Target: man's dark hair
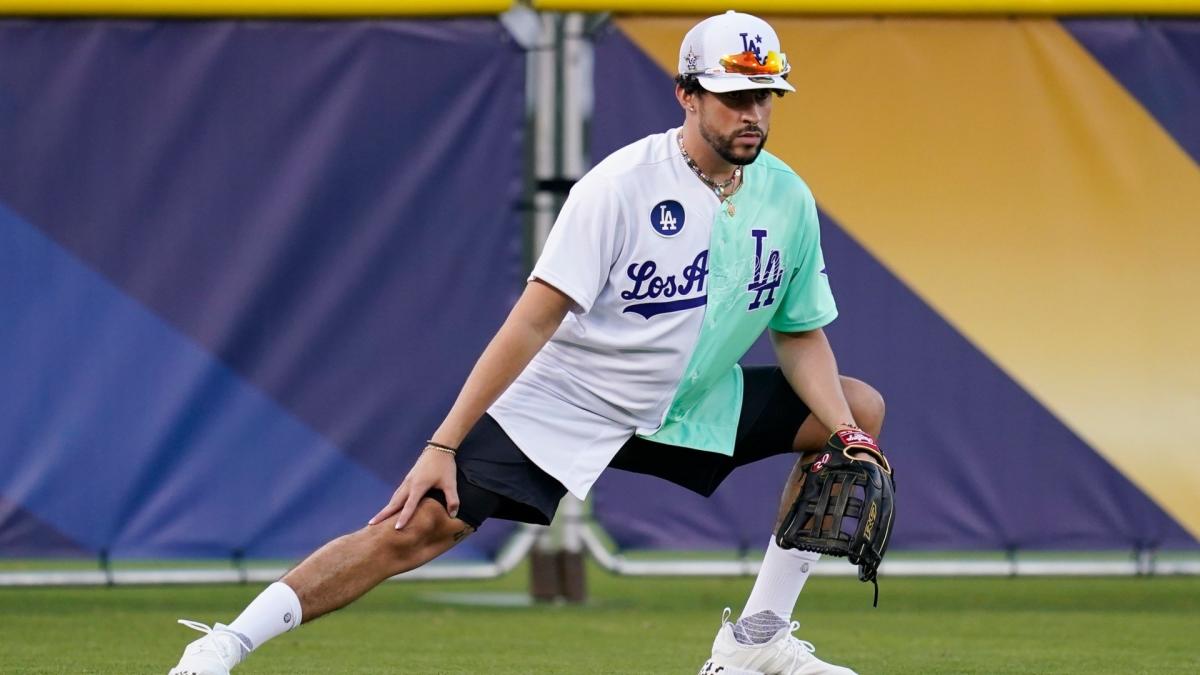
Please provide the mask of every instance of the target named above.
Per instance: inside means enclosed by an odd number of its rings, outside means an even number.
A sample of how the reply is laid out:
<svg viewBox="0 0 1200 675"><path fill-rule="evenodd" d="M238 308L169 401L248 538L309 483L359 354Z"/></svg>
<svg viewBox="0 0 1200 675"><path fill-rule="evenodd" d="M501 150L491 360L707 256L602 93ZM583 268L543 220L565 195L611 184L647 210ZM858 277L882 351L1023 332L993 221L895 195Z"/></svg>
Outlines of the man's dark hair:
<svg viewBox="0 0 1200 675"><path fill-rule="evenodd" d="M676 84L681 87L686 94L707 93L707 90L703 88L698 79L694 74L677 74L674 79ZM787 92L783 90L775 89L773 91L778 97L782 97ZM787 75L782 75L783 79L787 79Z"/></svg>
<svg viewBox="0 0 1200 675"><path fill-rule="evenodd" d="M689 94L695 94L705 92L697 77L691 74L679 74L675 76L675 83L683 89L684 93Z"/></svg>

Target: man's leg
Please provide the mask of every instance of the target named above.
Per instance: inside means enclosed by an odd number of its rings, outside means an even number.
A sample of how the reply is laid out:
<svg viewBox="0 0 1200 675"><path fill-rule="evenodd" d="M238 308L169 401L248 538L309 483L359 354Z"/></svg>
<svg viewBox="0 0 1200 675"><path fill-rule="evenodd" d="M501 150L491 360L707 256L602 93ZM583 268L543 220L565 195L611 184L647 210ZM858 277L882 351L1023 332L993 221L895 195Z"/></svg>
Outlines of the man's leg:
<svg viewBox="0 0 1200 675"><path fill-rule="evenodd" d="M761 569L740 617L747 618L766 610L771 610L785 621L789 621L799 595L819 554L778 547L772 535ZM781 495L780 506L773 531L777 529L798 495L805 468L813 459L813 455L825 445L830 433L814 416L810 415L800 426L793 443L793 450L799 455ZM881 394L861 380L842 376L842 387L856 422L867 432L878 438L884 420L885 406Z"/></svg>
<svg viewBox="0 0 1200 675"><path fill-rule="evenodd" d="M303 621L310 621L349 604L391 576L414 569L448 550L474 530L464 522L449 516L442 504L427 497L421 503L409 524L402 530L396 530L391 518L333 540L309 556L277 582L267 588L227 627L218 625L213 632L190 645L179 665L171 671L171 675L202 675L226 673L252 650L274 637L295 628Z"/></svg>
<svg viewBox="0 0 1200 675"><path fill-rule="evenodd" d="M820 556L816 553L779 549L772 536L761 568L741 617L736 623L727 623L724 617L713 646L712 657L701 670L701 675L763 675L855 675L853 670L822 661L814 655L812 645L792 637L791 614L812 568ZM775 529L785 516L798 494L805 467L826 443L830 432L810 414L800 425L792 441L792 450L799 455L783 491ZM884 407L882 398L874 389L858 380L842 377L842 387L856 422L868 432L877 435L883 423ZM772 415L769 424L780 424L779 418Z"/></svg>
<svg viewBox="0 0 1200 675"><path fill-rule="evenodd" d="M426 498L418 508L411 522L402 530L395 530L391 518L335 539L316 551L284 576L281 581L293 589L299 598L304 620L309 621L347 605L390 577L414 569L447 551L473 531L465 522L449 516L443 505L431 498Z"/></svg>

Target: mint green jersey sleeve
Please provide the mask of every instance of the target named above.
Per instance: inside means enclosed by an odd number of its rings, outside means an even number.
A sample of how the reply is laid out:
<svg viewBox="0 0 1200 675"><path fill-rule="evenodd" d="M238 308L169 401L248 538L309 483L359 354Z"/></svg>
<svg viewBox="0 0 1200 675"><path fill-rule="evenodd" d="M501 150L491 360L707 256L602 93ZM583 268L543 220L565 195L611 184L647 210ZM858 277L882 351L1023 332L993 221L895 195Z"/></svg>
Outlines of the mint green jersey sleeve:
<svg viewBox="0 0 1200 675"><path fill-rule="evenodd" d="M781 332L801 332L820 328L832 322L837 316L837 308L825 270L825 265L821 248L819 223L814 199L805 190L806 203L801 216L801 234L796 251L792 257L794 263L789 271L791 279L778 309L768 325L773 330Z"/></svg>

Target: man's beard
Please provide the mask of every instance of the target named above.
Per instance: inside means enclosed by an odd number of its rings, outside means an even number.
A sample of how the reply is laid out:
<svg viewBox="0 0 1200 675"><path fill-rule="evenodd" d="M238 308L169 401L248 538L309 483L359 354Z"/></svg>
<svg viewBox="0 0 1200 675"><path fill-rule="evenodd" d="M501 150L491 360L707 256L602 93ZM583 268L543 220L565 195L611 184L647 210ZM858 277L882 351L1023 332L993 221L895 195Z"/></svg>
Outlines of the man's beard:
<svg viewBox="0 0 1200 675"><path fill-rule="evenodd" d="M760 128L754 125L737 130L726 137L722 137L701 122L699 128L701 135L714 151L723 159L733 165L745 166L754 162L764 147L767 139L767 134ZM747 155L741 155L735 154L734 143L739 135L748 132L756 132L761 134L759 144Z"/></svg>

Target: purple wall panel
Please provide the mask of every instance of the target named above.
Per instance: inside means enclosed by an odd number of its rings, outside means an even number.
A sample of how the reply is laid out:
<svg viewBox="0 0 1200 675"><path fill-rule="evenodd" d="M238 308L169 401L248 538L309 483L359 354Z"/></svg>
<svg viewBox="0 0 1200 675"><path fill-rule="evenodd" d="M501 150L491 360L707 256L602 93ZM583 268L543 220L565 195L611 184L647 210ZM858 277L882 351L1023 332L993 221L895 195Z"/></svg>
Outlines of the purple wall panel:
<svg viewBox="0 0 1200 675"><path fill-rule="evenodd" d="M1137 20L1069 19L1061 23L1159 122L1196 162L1200 163L1200 19L1151 19Z"/></svg>
<svg viewBox="0 0 1200 675"><path fill-rule="evenodd" d="M5 556L22 557L89 557L92 553L65 536L55 528L33 515L10 500L0 497L0 549Z"/></svg>
<svg viewBox="0 0 1200 675"><path fill-rule="evenodd" d="M400 479L449 406L468 370L522 287L523 223L518 209L524 170L525 56L495 19L439 21L301 22L0 21L0 202L12 210L4 224L14 241L37 241L23 229L32 224L54 245L36 249L76 276L67 297L102 297L105 307L125 307L106 283L150 312L126 330L101 312L78 324L37 300L38 287L23 288L31 303L9 303L4 317L77 339L60 343L78 349L114 334L125 358L136 343L148 354L180 354L190 342L203 356L186 373L164 356L162 368L135 376L147 386L123 391L120 371L87 382L92 395L126 397L189 387L198 396L191 404L213 408L254 400L264 441L290 438L302 446L236 447L283 473L309 452L337 452L326 459L364 488L344 505L354 527L368 517L358 500L374 504ZM154 473L179 468L178 452L202 452L196 441L223 419L196 417L194 407L167 407L144 424L167 428L153 447L113 448L112 462L128 462L131 487L117 520L146 529L109 532L132 552L170 554L171 543L153 536L181 524L164 512L146 512L172 489L183 495L194 484L156 484ZM332 500L318 475L302 473L265 504L244 505L263 513L258 532L262 555L283 554L318 544L330 526L305 530L283 513L309 495L314 503ZM51 427L81 403L51 380L49 362L28 370L47 393L31 413ZM11 485L0 475L0 494L48 508L64 484L47 480ZM493 552L510 528L499 522L473 538L462 554ZM245 543L248 530L224 537L218 532L190 549L211 554ZM39 435L4 428L27 445L11 447L20 462L37 456ZM130 432L90 416L84 435ZM114 541L86 541L87 548L113 545Z"/></svg>

